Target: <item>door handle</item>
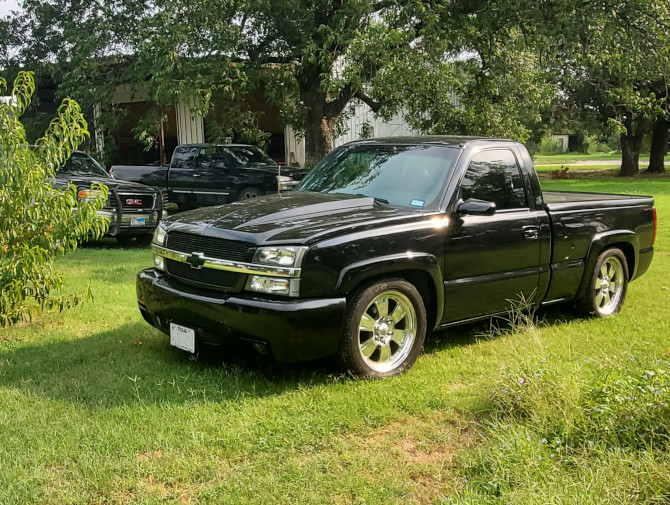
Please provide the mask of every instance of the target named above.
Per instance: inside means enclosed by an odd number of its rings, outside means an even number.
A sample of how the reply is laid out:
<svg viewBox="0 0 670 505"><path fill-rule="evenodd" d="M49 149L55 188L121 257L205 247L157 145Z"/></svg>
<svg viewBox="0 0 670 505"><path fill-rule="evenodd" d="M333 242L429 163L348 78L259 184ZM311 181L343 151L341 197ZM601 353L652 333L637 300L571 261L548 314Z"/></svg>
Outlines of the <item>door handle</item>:
<svg viewBox="0 0 670 505"><path fill-rule="evenodd" d="M192 177L199 177L202 175L198 174L192 174Z"/></svg>
<svg viewBox="0 0 670 505"><path fill-rule="evenodd" d="M525 238L531 240L537 240L539 237L539 227L535 226L524 226L522 229Z"/></svg>

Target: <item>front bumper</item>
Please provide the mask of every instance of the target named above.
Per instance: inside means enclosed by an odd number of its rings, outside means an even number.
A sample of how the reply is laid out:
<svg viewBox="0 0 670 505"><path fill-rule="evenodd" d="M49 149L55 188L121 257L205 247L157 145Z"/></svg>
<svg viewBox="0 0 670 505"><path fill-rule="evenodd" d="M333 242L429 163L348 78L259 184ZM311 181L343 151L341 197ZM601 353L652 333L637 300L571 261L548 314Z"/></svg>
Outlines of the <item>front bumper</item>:
<svg viewBox="0 0 670 505"><path fill-rule="evenodd" d="M162 216L160 211L156 210L137 212L123 212L119 221L119 213L114 209L98 211L98 215L110 219L109 231L108 235L113 236L130 234L135 235L145 234L152 235Z"/></svg>
<svg viewBox="0 0 670 505"><path fill-rule="evenodd" d="M339 347L346 304L345 298L318 299L268 299L246 293L226 294L202 290L171 280L155 269L147 269L138 273L136 285L139 309L146 321L168 335L171 322L195 329L197 344L236 345L241 340L266 343L278 362L296 362L314 359L334 354Z"/></svg>

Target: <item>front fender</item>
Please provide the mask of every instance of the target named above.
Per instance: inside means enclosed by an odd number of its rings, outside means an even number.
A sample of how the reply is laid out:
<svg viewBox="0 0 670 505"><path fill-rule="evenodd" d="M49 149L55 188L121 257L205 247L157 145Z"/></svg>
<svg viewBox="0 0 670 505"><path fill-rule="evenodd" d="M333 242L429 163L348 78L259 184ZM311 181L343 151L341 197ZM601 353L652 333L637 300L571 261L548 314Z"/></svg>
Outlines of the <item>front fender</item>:
<svg viewBox="0 0 670 505"><path fill-rule="evenodd" d="M365 260L351 264L342 269L337 282L336 290L339 295L345 295L366 280L377 277L393 275L395 273L417 271L426 273L431 279L435 295L436 309L436 321L441 321L444 307L444 299L443 278L439 262L435 256L425 253L399 253Z"/></svg>

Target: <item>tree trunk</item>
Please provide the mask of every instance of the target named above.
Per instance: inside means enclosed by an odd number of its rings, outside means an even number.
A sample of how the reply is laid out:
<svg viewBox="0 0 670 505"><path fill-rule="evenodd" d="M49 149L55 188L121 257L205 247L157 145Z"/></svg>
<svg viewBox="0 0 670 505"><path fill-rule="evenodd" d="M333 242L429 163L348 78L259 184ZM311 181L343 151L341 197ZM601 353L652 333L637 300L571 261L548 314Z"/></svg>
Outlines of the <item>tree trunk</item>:
<svg viewBox="0 0 670 505"><path fill-rule="evenodd" d="M624 124L627 132L620 135L620 140L622 156L622 162L619 174L621 176L633 176L639 174L639 158L642 141L648 126L648 122L644 120L638 120L635 130L633 126L632 118L629 117L624 119Z"/></svg>
<svg viewBox="0 0 670 505"><path fill-rule="evenodd" d="M670 122L664 119L658 119L654 125L651 148L650 155L649 165L645 172L650 173L665 173L664 158L667 152L668 132L670 126Z"/></svg>
<svg viewBox="0 0 670 505"><path fill-rule="evenodd" d="M302 75L297 76L301 98L305 108L305 134L306 166L311 167L323 159L333 148L333 135L335 126L342 112L351 99L353 95L349 88L342 91L339 97L331 101L321 87L321 69L304 70Z"/></svg>
<svg viewBox="0 0 670 505"><path fill-rule="evenodd" d="M333 132L336 118L327 118L323 112L323 107L319 107L319 103L307 108L306 115L305 147L306 153L306 166L313 166L326 156L333 148Z"/></svg>

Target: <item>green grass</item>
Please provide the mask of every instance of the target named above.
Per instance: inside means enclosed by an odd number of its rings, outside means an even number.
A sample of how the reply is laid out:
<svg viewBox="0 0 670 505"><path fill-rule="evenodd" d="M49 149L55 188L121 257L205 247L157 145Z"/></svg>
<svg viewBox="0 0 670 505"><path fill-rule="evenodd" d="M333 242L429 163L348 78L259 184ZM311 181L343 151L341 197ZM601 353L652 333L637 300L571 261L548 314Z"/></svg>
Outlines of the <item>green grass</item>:
<svg viewBox="0 0 670 505"><path fill-rule="evenodd" d="M547 155L534 154L533 157L535 164L563 164L578 161L620 161L621 157L621 153L597 153L593 154L577 153L563 153L565 154ZM640 161L648 161L650 155L646 154L640 154Z"/></svg>
<svg viewBox="0 0 670 505"><path fill-rule="evenodd" d="M633 418L614 409L613 419L648 440L648 446L600 432L583 412L594 405L601 382L610 387L613 406L620 392L611 377L628 377L628 388L647 369L669 368L670 294L670 179L593 179L543 182L544 188L655 194L660 222L656 254L649 273L631 285L623 312L609 321L577 318L564 306L542 312L547 324L490 334L485 323L430 335L426 350L409 373L386 381L361 381L340 375L328 361L281 367L227 350L194 360L169 346L166 337L142 321L135 304L134 274L151 263L149 251L86 247L60 261L70 288L90 283L95 301L62 314L42 314L26 325L0 331L0 504L305 503L309 504L478 503L663 503L670 497L670 457L662 436L644 429L653 423L667 429L667 419L654 410L635 409ZM557 446L556 437L570 436Z"/></svg>
<svg viewBox="0 0 670 505"><path fill-rule="evenodd" d="M620 167L620 164L594 165L579 165L560 164L556 165L539 165L535 167L538 172L551 172L563 169L567 167L569 170L574 172L579 171L611 171L616 170L617 172Z"/></svg>

